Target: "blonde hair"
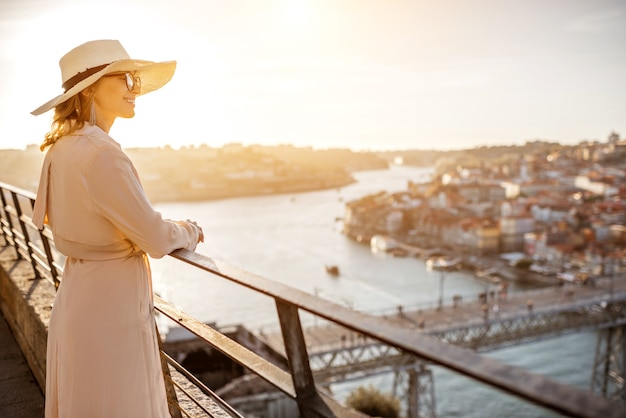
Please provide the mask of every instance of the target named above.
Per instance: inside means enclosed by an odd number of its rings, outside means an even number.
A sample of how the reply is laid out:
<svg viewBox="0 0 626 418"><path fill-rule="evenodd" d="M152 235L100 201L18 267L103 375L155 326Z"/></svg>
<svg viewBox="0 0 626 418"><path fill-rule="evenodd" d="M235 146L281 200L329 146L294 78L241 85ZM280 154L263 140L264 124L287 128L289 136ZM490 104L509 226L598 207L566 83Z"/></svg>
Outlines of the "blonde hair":
<svg viewBox="0 0 626 418"><path fill-rule="evenodd" d="M92 89L91 93L85 96L80 93L73 96L69 99L59 104L55 108L53 119L50 130L44 137L44 141L40 146L40 150L43 151L48 147L53 145L61 137L70 134L76 130L82 128L87 120L89 120L89 116L95 92L95 89Z"/></svg>

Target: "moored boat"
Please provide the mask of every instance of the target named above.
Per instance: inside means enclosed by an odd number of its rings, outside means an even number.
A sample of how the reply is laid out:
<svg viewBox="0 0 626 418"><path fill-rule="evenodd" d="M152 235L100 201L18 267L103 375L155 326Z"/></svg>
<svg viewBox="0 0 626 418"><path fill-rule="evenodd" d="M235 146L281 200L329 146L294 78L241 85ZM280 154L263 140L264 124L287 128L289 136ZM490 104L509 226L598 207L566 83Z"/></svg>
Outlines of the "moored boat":
<svg viewBox="0 0 626 418"><path fill-rule="evenodd" d="M440 256L438 257L431 257L426 261L426 265L428 269L444 271L456 270L460 268L462 260L459 258L451 258Z"/></svg>
<svg viewBox="0 0 626 418"><path fill-rule="evenodd" d="M381 235L373 235L370 241L370 244L372 252L388 252L393 250L397 248L397 244L395 240L389 236Z"/></svg>
<svg viewBox="0 0 626 418"><path fill-rule="evenodd" d="M339 276L340 273L339 270L338 266L334 265L326 265L325 268L327 273L333 276Z"/></svg>

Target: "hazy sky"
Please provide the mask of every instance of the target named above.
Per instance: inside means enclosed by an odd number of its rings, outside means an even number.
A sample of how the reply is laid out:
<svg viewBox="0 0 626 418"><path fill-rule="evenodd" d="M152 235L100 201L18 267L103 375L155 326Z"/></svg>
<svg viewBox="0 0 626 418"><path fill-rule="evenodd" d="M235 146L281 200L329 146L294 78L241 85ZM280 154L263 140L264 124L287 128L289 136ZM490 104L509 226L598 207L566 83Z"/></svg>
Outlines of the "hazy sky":
<svg viewBox="0 0 626 418"><path fill-rule="evenodd" d="M125 147L197 144L216 146L231 142L367 149L455 149L494 144L517 144L538 138L572 144L584 139L605 140L612 130L626 137L626 0L421 0L405 1L383 0L130 0L82 1L60 0L0 0L0 148L18 148L40 142L50 123L51 112L35 118L29 112L61 92L60 57L75 46L92 39L119 39L133 58L179 61L174 79L161 90L138 98L135 119L116 121L110 134Z"/></svg>

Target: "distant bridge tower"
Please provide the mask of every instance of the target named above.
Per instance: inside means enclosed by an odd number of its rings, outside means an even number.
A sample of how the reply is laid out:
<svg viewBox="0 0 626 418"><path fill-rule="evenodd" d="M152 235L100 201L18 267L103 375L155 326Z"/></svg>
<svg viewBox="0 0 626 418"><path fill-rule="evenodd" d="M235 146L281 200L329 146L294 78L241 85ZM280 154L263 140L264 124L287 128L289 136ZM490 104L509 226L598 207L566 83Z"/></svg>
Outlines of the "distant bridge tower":
<svg viewBox="0 0 626 418"><path fill-rule="evenodd" d="M409 418L436 418L436 409L434 388L432 372L423 361L419 361L406 368L395 368L392 392L394 396L405 401L406 411L405 416Z"/></svg>
<svg viewBox="0 0 626 418"><path fill-rule="evenodd" d="M626 376L626 325L622 325L605 329L599 332L596 348L591 387L592 392L597 392L610 399L626 402L626 386L624 383Z"/></svg>

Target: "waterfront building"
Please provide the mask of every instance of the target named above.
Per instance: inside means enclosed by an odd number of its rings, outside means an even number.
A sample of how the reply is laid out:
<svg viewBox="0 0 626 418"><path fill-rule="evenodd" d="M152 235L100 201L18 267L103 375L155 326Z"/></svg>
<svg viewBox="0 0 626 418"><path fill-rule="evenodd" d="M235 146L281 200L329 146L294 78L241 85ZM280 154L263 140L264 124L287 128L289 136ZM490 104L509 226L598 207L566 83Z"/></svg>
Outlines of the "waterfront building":
<svg viewBox="0 0 626 418"><path fill-rule="evenodd" d="M500 240L500 250L504 253L522 251L524 247L524 234L535 231L535 221L532 217L520 215L521 216L503 216L499 218Z"/></svg>

